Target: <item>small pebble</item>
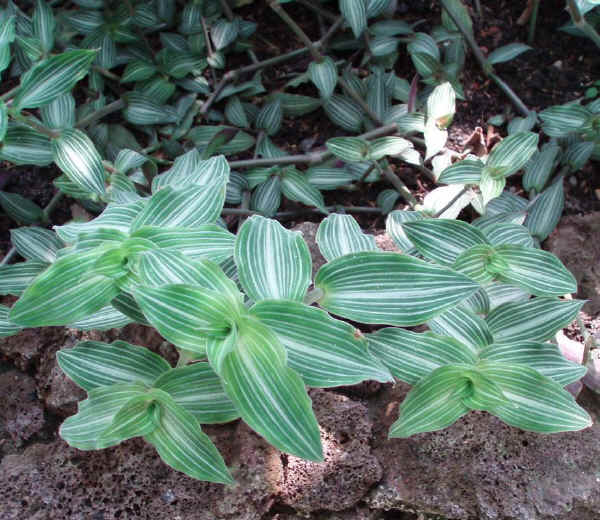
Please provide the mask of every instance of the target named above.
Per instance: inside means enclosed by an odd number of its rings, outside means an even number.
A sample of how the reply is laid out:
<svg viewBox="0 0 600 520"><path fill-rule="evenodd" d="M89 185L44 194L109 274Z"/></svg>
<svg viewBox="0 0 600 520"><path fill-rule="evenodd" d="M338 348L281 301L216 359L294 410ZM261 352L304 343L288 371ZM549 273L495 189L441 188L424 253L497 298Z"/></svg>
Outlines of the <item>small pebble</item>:
<svg viewBox="0 0 600 520"><path fill-rule="evenodd" d="M563 65L561 60L558 60L552 64L552 66L559 70L562 70L562 65Z"/></svg>
<svg viewBox="0 0 600 520"><path fill-rule="evenodd" d="M573 187L577 186L578 182L577 183L577 178L574 176L570 176L569 178L569 182Z"/></svg>

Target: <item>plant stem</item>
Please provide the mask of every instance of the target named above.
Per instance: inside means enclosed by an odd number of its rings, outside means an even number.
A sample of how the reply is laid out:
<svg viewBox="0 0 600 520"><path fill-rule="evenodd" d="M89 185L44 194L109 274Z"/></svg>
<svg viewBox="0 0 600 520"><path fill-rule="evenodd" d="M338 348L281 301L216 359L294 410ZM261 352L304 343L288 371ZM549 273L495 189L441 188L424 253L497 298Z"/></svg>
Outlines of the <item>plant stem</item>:
<svg viewBox="0 0 600 520"><path fill-rule="evenodd" d="M12 118L21 123L45 135L51 139L56 138L60 135L60 133L51 129L24 115L15 113L11 114Z"/></svg>
<svg viewBox="0 0 600 520"><path fill-rule="evenodd" d="M1 95L0 96L0 101L5 101L13 97L20 87L20 85L18 85Z"/></svg>
<svg viewBox="0 0 600 520"><path fill-rule="evenodd" d="M297 0L297 2L307 7L320 15L324 18L330 21L335 21L338 17L334 13L323 8L309 0Z"/></svg>
<svg viewBox="0 0 600 520"><path fill-rule="evenodd" d="M353 89L350 86L343 78L342 76L338 76L338 82L347 95L353 99L365 112L374 123L379 126L383 126L383 123L377 115L369 106L363 98Z"/></svg>
<svg viewBox="0 0 600 520"><path fill-rule="evenodd" d="M413 210L418 205L418 201L403 181L388 168L387 167L384 171L376 160L374 163L380 174L386 178L403 197L407 202Z"/></svg>
<svg viewBox="0 0 600 520"><path fill-rule="evenodd" d="M531 45L534 43L537 20L539 9L540 0L533 0L533 6L532 11L530 17L529 29L528 34L528 44Z"/></svg>
<svg viewBox="0 0 600 520"><path fill-rule="evenodd" d="M462 190L449 201L443 208L436 212L433 216L433 218L438 218L457 202L468 190L469 189L466 185Z"/></svg>
<svg viewBox="0 0 600 520"><path fill-rule="evenodd" d="M269 5L290 28L302 42L310 52L313 58L313 60L319 63L323 60L323 57L310 39L302 29L288 14L279 3L279 0L273 0Z"/></svg>
<svg viewBox="0 0 600 520"><path fill-rule="evenodd" d="M600 48L600 35L586 20L584 16L581 12L575 0L567 0L568 8L572 20L576 27L578 28Z"/></svg>
<svg viewBox="0 0 600 520"><path fill-rule="evenodd" d="M475 9L478 17L482 19L483 17L483 13L481 4L480 0L475 0Z"/></svg>
<svg viewBox="0 0 600 520"><path fill-rule="evenodd" d="M125 107L127 105L123 99L119 99L93 112L76 123L76 128L84 128L90 125L109 114L117 111Z"/></svg>
<svg viewBox="0 0 600 520"><path fill-rule="evenodd" d="M526 116L530 113L526 106L513 90L500 78L494 72L492 66L484 55L471 33L467 29L460 18L456 16L449 4L449 0L440 0L442 5L467 42L480 65L484 74L492 79L509 98L521 114Z"/></svg>

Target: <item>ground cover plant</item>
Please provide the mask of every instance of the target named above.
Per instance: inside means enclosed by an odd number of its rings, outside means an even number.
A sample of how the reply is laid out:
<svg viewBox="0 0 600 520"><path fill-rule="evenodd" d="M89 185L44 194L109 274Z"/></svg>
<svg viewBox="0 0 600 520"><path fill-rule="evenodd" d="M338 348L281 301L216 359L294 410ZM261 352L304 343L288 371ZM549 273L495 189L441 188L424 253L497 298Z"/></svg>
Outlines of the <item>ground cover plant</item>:
<svg viewBox="0 0 600 520"><path fill-rule="evenodd" d="M470 9L459 0L441 0L437 19L407 24L389 1L298 2L322 21L322 38L312 41L282 1L268 4L299 48L260 62L252 47L261 25L237 15L236 6L225 1L189 2L179 10L172 1L128 2L79 1L66 5L38 1L31 5L9 4L1 11L0 62L7 87L0 96L0 159L15 165L58 166L57 193L44 210L16 193L0 191L1 209L20 226L11 231L13 247L0 266L0 292L18 297L12 305L0 307L0 335L9 336L29 327L54 326L104 330L135 323L153 327L179 352L177 367L143 346L89 341L58 352L59 367L89 395L59 430L66 443L83 450L107 448L133 437L144 437L168 465L198 479L231 484L232 475L201 425L241 419L278 449L309 460L323 460L320 435L306 387L329 388L371 380L412 384L389 436L405 437L446 427L472 410L483 410L516 427L545 434L587 428L592 420L564 387L584 377L586 367L566 360L551 339L575 318L584 302L571 299L577 283L557 257L539 247L559 222L564 203L563 178L600 158L600 102L594 95L534 113L494 69L532 48L516 41L485 55L475 40ZM476 138L460 153L446 145L458 102L465 99L461 71L472 56L518 114L490 114L490 120L506 137L493 144ZM327 139L324 146L293 154L275 143L285 119L302 118L314 112L328 118L338 134ZM311 255L302 236L277 222L284 200L297 202L322 216L316 239L325 263L313 279ZM386 214L386 229L402 253L381 252L371 235L363 233L352 212ZM356 190L383 181L389 184L368 207L326 205L324 193L334 190ZM310 60L277 90L268 91L262 83L262 71L302 56ZM51 227L51 213L64 195L75 199L96 217ZM438 186L420 201L394 171L402 163ZM394 65L405 55L414 67L406 78L398 75ZM506 188L520 172L527 199ZM469 223L457 219L464 209L479 215Z"/></svg>

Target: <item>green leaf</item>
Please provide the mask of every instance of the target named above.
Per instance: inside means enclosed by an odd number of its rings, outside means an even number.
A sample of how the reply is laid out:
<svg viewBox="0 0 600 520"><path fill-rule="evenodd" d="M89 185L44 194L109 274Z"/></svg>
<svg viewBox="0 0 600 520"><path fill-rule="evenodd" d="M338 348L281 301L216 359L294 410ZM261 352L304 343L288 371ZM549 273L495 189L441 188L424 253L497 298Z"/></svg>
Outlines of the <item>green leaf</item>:
<svg viewBox="0 0 600 520"><path fill-rule="evenodd" d="M428 322L428 325L434 333L447 336L454 338L470 348L474 354L494 341L493 337L486 322L474 312L456 307L448 310Z"/></svg>
<svg viewBox="0 0 600 520"><path fill-rule="evenodd" d="M200 425L194 416L176 403L165 392L165 398L160 401L160 422L157 428L143 438L153 445L164 462L175 469L197 479L207 481L229 484L234 482L220 454L208 436L202 432Z"/></svg>
<svg viewBox="0 0 600 520"><path fill-rule="evenodd" d="M495 245L502 245L506 244L523 246L528 247L535 247L535 243L532 237L526 227L518 224L508 223L499 223L485 228L483 231L490 244Z"/></svg>
<svg viewBox="0 0 600 520"><path fill-rule="evenodd" d="M24 227L10 230L11 240L18 253L23 257L29 260L38 260L48 263L53 263L56 259L56 254L58 250L64 247L64 245L57 235L51 231L40 227Z"/></svg>
<svg viewBox="0 0 600 520"><path fill-rule="evenodd" d="M273 332L255 319L247 320L240 326L237 348L226 356L223 362L222 377L224 381L224 388L245 422L277 449L308 460L323 461L323 456L318 425L311 407L311 401L306 392L303 381L297 373L285 365L285 350Z"/></svg>
<svg viewBox="0 0 600 520"><path fill-rule="evenodd" d="M521 287L531 294L539 296L560 296L577 291L577 281L556 256L551 253L539 249L515 245L500 245L495 248L497 252L508 265L497 277L499 281Z"/></svg>
<svg viewBox="0 0 600 520"><path fill-rule="evenodd" d="M448 426L467 413L470 409L462 402L468 393L469 381L463 374L465 369L460 366L446 365L433 371L414 386L400 406L400 417L390 426L389 437L408 437L417 433L439 430Z"/></svg>
<svg viewBox="0 0 600 520"><path fill-rule="evenodd" d="M482 203L484 207L493 199L497 198L503 191L506 185L506 179L501 172L497 172L486 167L483 168L479 184L480 192L481 190Z"/></svg>
<svg viewBox="0 0 600 520"><path fill-rule="evenodd" d="M497 343L490 345L481 351L480 360L485 361L503 363L515 365L524 365L555 381L562 386L567 385L580 379L586 374L586 368L580 364L567 360L560 351L557 345L530 341L522 341L511 343Z"/></svg>
<svg viewBox="0 0 600 520"><path fill-rule="evenodd" d="M218 337L225 337L229 332L233 321L239 312L238 306L229 299L215 291L181 284L171 284L157 287L150 287L138 286L135 291L135 298L147 319L158 331L167 340L179 347L194 352L204 353L206 346L206 335L212 335Z"/></svg>
<svg viewBox="0 0 600 520"><path fill-rule="evenodd" d="M152 77L157 72L157 68L154 64L140 60L133 60L127 64L121 76L121 83L140 81L146 80Z"/></svg>
<svg viewBox="0 0 600 520"><path fill-rule="evenodd" d="M134 321L111 305L107 305L98 311L82 319L76 321L68 325L68 327L80 330L100 330L104 331L116 328L121 328Z"/></svg>
<svg viewBox="0 0 600 520"><path fill-rule="evenodd" d="M532 47L521 43L515 42L497 48L493 51L487 56L487 61L493 65L498 63L502 63L513 59L525 52L532 49Z"/></svg>
<svg viewBox="0 0 600 520"><path fill-rule="evenodd" d="M538 196L533 202L530 207L525 221L525 225L533 236L539 239L540 241L545 240L556 227L559 221L563 211L565 198L562 178L558 179Z"/></svg>
<svg viewBox="0 0 600 520"><path fill-rule="evenodd" d="M321 222L316 235L316 241L323 256L329 261L346 254L364 251L374 251L378 250L376 245L374 236L364 234L355 219L351 215L332 214Z"/></svg>
<svg viewBox="0 0 600 520"><path fill-rule="evenodd" d="M262 107L257 116L255 122L255 127L260 130L264 130L267 135L275 135L280 129L283 117L283 113L280 100L276 99L269 102Z"/></svg>
<svg viewBox="0 0 600 520"><path fill-rule="evenodd" d="M243 104L237 96L233 96L229 98L229 99L225 108L225 115L227 119L232 125L243 128L249 128L250 124L249 120L244 108Z"/></svg>
<svg viewBox="0 0 600 520"><path fill-rule="evenodd" d="M277 211L281 202L281 177L278 175L273 175L256 187L252 194L251 203L250 205L252 209L266 216L273 216Z"/></svg>
<svg viewBox="0 0 600 520"><path fill-rule="evenodd" d="M83 131L76 129L66 129L61 132L60 136L52 141L52 148L54 161L70 180L86 191L102 195L106 193L104 169L101 158L90 138Z"/></svg>
<svg viewBox="0 0 600 520"><path fill-rule="evenodd" d="M4 140L8 127L8 116L6 104L2 101L0 101L0 142Z"/></svg>
<svg viewBox="0 0 600 520"><path fill-rule="evenodd" d="M84 50L72 50L52 57L36 65L22 76L20 87L14 101L14 107L19 110L26 108L37 108L50 103L57 97L70 91L76 83L86 76L93 60L96 56L96 51Z"/></svg>
<svg viewBox="0 0 600 520"><path fill-rule="evenodd" d="M28 224L36 223L44 220L44 214L42 210L38 205L18 194L0 191L0 206L7 216L19 223Z"/></svg>
<svg viewBox="0 0 600 520"><path fill-rule="evenodd" d="M414 258L394 253L374 252L361 252L340 257L324 265L317 274L314 286L324 292L318 303L325 309L334 314L363 323L374 323L407 326L423 323L476 292L479 286L465 276L446 268L435 266Z"/></svg>
<svg viewBox="0 0 600 520"><path fill-rule="evenodd" d="M0 149L0 159L18 165L29 165L46 166L52 163L53 159L50 139L46 136L30 128L9 124Z"/></svg>
<svg viewBox="0 0 600 520"><path fill-rule="evenodd" d="M225 229L215 224L203 224L192 229L186 228L172 228L166 229L158 227L142 227L131 235L135 238L143 238L151 241L160 249L179 252L192 260L210 260L216 263L221 263L233 255L235 236Z"/></svg>
<svg viewBox="0 0 600 520"><path fill-rule="evenodd" d="M87 341L79 342L74 348L62 349L57 353L58 364L65 374L84 390L89 391L94 388L123 383L141 383L147 386L152 386L153 382L162 374L170 369L169 363L161 357L146 348L118 340L111 344L97 341Z"/></svg>
<svg viewBox="0 0 600 520"><path fill-rule="evenodd" d="M469 248L475 245L488 244L487 240L480 230L462 221L445 219L426 219L404 223L403 228L407 237L422 255L438 263L449 265L454 263L459 255Z"/></svg>
<svg viewBox="0 0 600 520"><path fill-rule="evenodd" d="M369 142L369 159L374 160L379 160L386 156L393 156L401 154L409 149L414 148L411 142L401 137L393 136L388 136L375 139Z"/></svg>
<svg viewBox="0 0 600 520"><path fill-rule="evenodd" d="M207 148L212 139L220 132L231 127L221 126L194 126L185 136L192 140L198 148L202 151ZM249 149L254 145L255 141L254 137L242 131L238 131L233 139L219 147L218 152L227 155L236 154Z"/></svg>
<svg viewBox="0 0 600 520"><path fill-rule="evenodd" d="M553 337L556 332L572 322L585 302L577 300L561 300L554 298L537 297L526 301L512 303L505 303L495 308L486 318L487 323L495 341L504 343L522 341L544 341Z"/></svg>
<svg viewBox="0 0 600 520"><path fill-rule="evenodd" d="M366 0L339 0L339 7L342 14L354 33L355 38L359 37L367 27L367 19Z"/></svg>
<svg viewBox="0 0 600 520"><path fill-rule="evenodd" d="M203 224L209 224L214 223L220 214L225 200L226 182L221 181L208 186L191 186L179 188L168 186L153 194L149 201L139 214L132 224L131 229L134 232L146 226L152 226L164 228L188 227L193 228Z"/></svg>
<svg viewBox="0 0 600 520"><path fill-rule="evenodd" d="M508 136L495 146L489 156L484 169L484 173L488 172L491 177L496 178L501 176L507 177L515 173L524 167L536 150L539 138L538 134L531 132L520 132Z"/></svg>
<svg viewBox="0 0 600 520"><path fill-rule="evenodd" d="M336 125L350 132L360 132L363 124L364 113L362 109L356 102L345 96L334 94L324 103L323 107L330 120Z"/></svg>
<svg viewBox="0 0 600 520"><path fill-rule="evenodd" d="M157 426L158 418L160 411L159 405L154 401L153 391L146 394L133 397L118 410L108 428L103 431L100 437L100 441L106 439L123 441L132 438L150 434Z"/></svg>
<svg viewBox="0 0 600 520"><path fill-rule="evenodd" d="M240 28L240 19L236 17L233 21L229 21L222 19L217 20L211 27L211 38L214 44L215 50L221 50L231 43L237 38Z"/></svg>
<svg viewBox="0 0 600 520"><path fill-rule="evenodd" d="M566 105L559 105L550 107L540 112L539 116L542 121L542 129L544 133L550 137L565 137L574 132L581 130L589 120L592 115L588 109L578 104L570 104Z"/></svg>
<svg viewBox="0 0 600 520"><path fill-rule="evenodd" d="M34 327L38 326L67 325L91 314L99 310L107 304L120 292L113 279L94 274L90 272L101 253L95 250L84 252L76 252L59 259L35 279L12 308L10 317L16 324Z"/></svg>
<svg viewBox="0 0 600 520"><path fill-rule="evenodd" d="M219 377L207 362L198 362L191 365L171 369L163 374L154 382L153 386L169 394L177 404L196 417L199 423L203 424L224 423L237 419L239 415L233 404L224 391Z"/></svg>
<svg viewBox="0 0 600 520"><path fill-rule="evenodd" d="M75 100L71 93L66 93L59 96L47 105L44 105L40 110L44 124L53 129L62 130L66 128L72 128L75 124Z"/></svg>
<svg viewBox="0 0 600 520"><path fill-rule="evenodd" d="M326 57L320 62L311 62L308 68L308 74L311 80L315 85L317 87L322 98L328 99L334 92L337 82L338 75L335 63L330 57Z"/></svg>
<svg viewBox="0 0 600 520"><path fill-rule="evenodd" d="M499 272L507 268L506 262L498 255L492 246L483 244L472 246L458 256L452 267L459 272L464 274L473 280L478 282L483 285L492 282Z"/></svg>
<svg viewBox="0 0 600 520"><path fill-rule="evenodd" d="M401 210L397 210L389 213L389 214L386 220L386 233L390 236L401 251L406 254L411 254L416 251L413 244L406 235L403 225L406 222L418 221L424 219L425 215L421 212Z"/></svg>
<svg viewBox="0 0 600 520"><path fill-rule="evenodd" d="M471 348L450 337L434 334L430 332L422 333L417 333L394 327L387 327L367 336L370 352L381 360L390 370L395 377L404 382L414 385L433 371L445 365L458 363L473 364L477 361L476 352Z"/></svg>
<svg viewBox="0 0 600 520"><path fill-rule="evenodd" d="M592 425L592 420L585 410L577 405L574 398L557 383L530 368L520 365L512 365L488 362L479 364L480 372L495 382L509 400L507 404L493 407L489 411L508 424L524 430L542 433L550 433L581 430Z"/></svg>
<svg viewBox="0 0 600 520"><path fill-rule="evenodd" d="M525 301L529 299L530 295L522 289L518 287L510 285L498 283L491 283L485 287L485 292L490 300L489 309L490 311L505 303Z"/></svg>
<svg viewBox="0 0 600 520"><path fill-rule="evenodd" d="M123 115L128 122L138 125L150 125L172 123L177 121L178 117L176 113L154 99L148 95L133 91L126 94L127 107L123 110Z"/></svg>
<svg viewBox="0 0 600 520"><path fill-rule="evenodd" d="M438 183L451 184L479 184L484 164L478 159L467 159L465 160L459 161L443 170L438 179Z"/></svg>
<svg viewBox="0 0 600 520"><path fill-rule="evenodd" d="M309 250L300 233L287 230L278 222L256 215L247 219L239 231L236 239L234 256L239 274L239 280L246 294L256 302L266 299L285 299L303 301L307 289L311 281L312 262Z"/></svg>
<svg viewBox="0 0 600 520"><path fill-rule="evenodd" d="M294 117L305 115L312 112L321 106L322 102L320 99L302 95L285 93L277 93L276 95L279 99L281 103L284 115Z"/></svg>
<svg viewBox="0 0 600 520"><path fill-rule="evenodd" d="M44 53L47 53L51 51L54 45L54 32L56 24L52 8L43 0L37 0L32 19L33 25L33 32L40 42Z"/></svg>
<svg viewBox="0 0 600 520"><path fill-rule="evenodd" d="M29 260L29 261L8 265L0 266L0 294L5 295L10 294L18 296L23 292L42 271L48 267L48 263L37 260Z"/></svg>
<svg viewBox="0 0 600 520"><path fill-rule="evenodd" d="M285 169L281 184L281 190L283 194L287 199L302 203L308 206L313 206L317 208L323 213L328 214L323 197L323 196L317 188L308 183L305 177L299 171L292 167Z"/></svg>
<svg viewBox="0 0 600 520"><path fill-rule="evenodd" d="M96 388L90 391L88 399L79 403L79 409L77 414L66 419L62 424L59 430L60 436L71 446L81 450L92 450L101 449L118 444L122 440L118 438L110 438L102 437L102 433L109 427L118 411L131 399L142 395L148 390L144 385L137 383L128 383Z"/></svg>
<svg viewBox="0 0 600 520"><path fill-rule="evenodd" d="M355 384L365 380L390 381L391 377L386 368L374 357L369 354L366 340L358 330L346 323L332 318L322 310L289 300L267 300L254 305L250 312L273 331L287 351L289 366L300 374L306 384L312 387L330 387Z"/></svg>
<svg viewBox="0 0 600 520"><path fill-rule="evenodd" d="M13 335L17 333L24 328L13 323L9 318L10 308L0 304L0 338L9 336Z"/></svg>
<svg viewBox="0 0 600 520"><path fill-rule="evenodd" d="M356 137L337 137L329 139L326 143L328 150L337 157L348 162L359 162L367 159L370 151L368 142L362 138Z"/></svg>

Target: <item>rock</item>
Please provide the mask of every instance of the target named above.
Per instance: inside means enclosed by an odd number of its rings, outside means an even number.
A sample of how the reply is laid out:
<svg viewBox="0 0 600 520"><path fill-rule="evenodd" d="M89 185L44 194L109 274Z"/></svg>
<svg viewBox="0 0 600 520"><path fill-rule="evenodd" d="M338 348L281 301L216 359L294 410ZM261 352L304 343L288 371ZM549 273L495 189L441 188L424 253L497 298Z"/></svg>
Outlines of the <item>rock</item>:
<svg viewBox="0 0 600 520"><path fill-rule="evenodd" d="M547 240L546 249L558 256L565 265L574 275L578 284L578 297L589 301L584 305L583 310L594 317L600 313L600 211L580 216L568 216L562 219L559 226L554 231Z"/></svg>
<svg viewBox="0 0 600 520"><path fill-rule="evenodd" d="M22 445L41 431L45 426L44 411L38 399L35 380L28 375L16 370L11 370L0 374L0 394L4 402L0 408L0 440L0 451L9 452Z"/></svg>
<svg viewBox="0 0 600 520"><path fill-rule="evenodd" d="M316 241L316 235L319 225L313 222L303 222L291 228L294 231L300 231L302 234L308 246L312 258L313 280L316 274L316 273L321 266L327 262L321 254Z"/></svg>
<svg viewBox="0 0 600 520"><path fill-rule="evenodd" d="M374 420L379 429L374 440L374 453L383 466L383 479L365 501L373 509L397 509L443 515L449 519L472 520L595 520L600 518L600 427L597 423L600 408L590 397L589 391L583 391L581 403L593 417L594 425L586 430L552 435L542 435L520 431L483 412L472 412L444 431L416 435L408 439L385 439L389 426L397 418L397 406L408 390L408 385L399 384L394 387L387 386L380 396Z"/></svg>

